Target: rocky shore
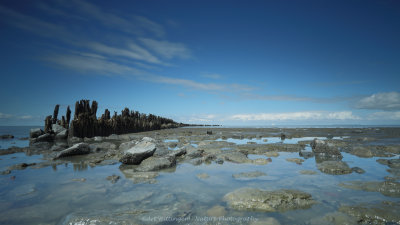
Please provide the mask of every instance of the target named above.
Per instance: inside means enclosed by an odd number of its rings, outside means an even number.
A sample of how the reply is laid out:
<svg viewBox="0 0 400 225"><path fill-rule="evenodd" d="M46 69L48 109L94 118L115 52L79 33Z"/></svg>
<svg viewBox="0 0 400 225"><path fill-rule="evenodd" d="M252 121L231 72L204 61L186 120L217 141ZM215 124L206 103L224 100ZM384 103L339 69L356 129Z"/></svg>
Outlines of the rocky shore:
<svg viewBox="0 0 400 225"><path fill-rule="evenodd" d="M270 173L262 170L287 153L297 154L297 157L286 157L282 163L299 167L298 177L313 177L321 174L340 177L351 175L358 176L369 171L344 161L343 154L349 154L359 158L369 158L376 157L376 165L386 166L389 175L381 178L387 180L355 181L337 182L337 189L364 191L368 193L380 193L384 196L400 198L399 167L400 144L388 144L383 141L389 139L399 139L400 129L396 128L335 129L325 128L301 128L296 129L266 128L179 128L124 134L113 134L104 137L96 136L83 138L67 136L64 132L66 128L57 124L52 124L51 130L55 133L49 134L39 129L34 129L30 131L31 145L25 148L12 148L0 151L2 155L24 152L28 155L43 155L43 161L35 163L24 163L11 166L2 171L3 175L14 176L16 170L34 169L71 163L92 167L98 167L118 164L123 177L111 173L105 178L110 184L117 185L123 180L130 180L135 184L157 184L160 174L173 172L180 166L187 164L196 166L211 165L217 167L224 164L256 166L260 170L234 172L230 177L242 183L242 187L230 191L219 197L220 205L203 210L213 215L241 212L287 212L299 210L310 210L323 202L300 186L293 185L289 188L273 189L251 187L251 182L258 179L269 179ZM383 221L400 222L394 210L385 211L391 204L397 207L397 203L384 203L381 207L367 208L361 201L360 205L336 207L337 213L343 214L347 221L370 222L383 225ZM90 218L105 222L113 222L113 211L108 218L95 215L75 215L66 219L67 223ZM196 173L195 177L203 182L215 182L212 176L206 173ZM171 211L159 211L167 215L184 216L184 209ZM153 215L147 210L135 209L140 217ZM319 218L327 224L335 224L329 215ZM315 169L304 168L304 164L311 161L315 163ZM135 216L137 224L155 224L143 222ZM372 214L382 219L370 219ZM143 199L154 198L150 196L142 195ZM114 202L124 201L122 196ZM244 140L244 145L234 142ZM262 218L268 221L272 218ZM272 141L279 138L279 142ZM123 217L117 218L123 221Z"/></svg>

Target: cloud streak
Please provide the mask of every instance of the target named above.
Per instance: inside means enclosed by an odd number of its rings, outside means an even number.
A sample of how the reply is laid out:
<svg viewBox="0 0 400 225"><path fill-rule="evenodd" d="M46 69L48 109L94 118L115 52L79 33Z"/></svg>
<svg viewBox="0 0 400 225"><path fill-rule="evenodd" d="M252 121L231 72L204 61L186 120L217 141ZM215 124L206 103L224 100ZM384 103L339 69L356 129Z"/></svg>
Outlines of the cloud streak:
<svg viewBox="0 0 400 225"><path fill-rule="evenodd" d="M375 109L388 111L395 110L400 110L400 93L398 92L387 92L383 93L379 93L363 98L356 103L356 108L363 109Z"/></svg>
<svg viewBox="0 0 400 225"><path fill-rule="evenodd" d="M300 112L278 113L270 113L248 114L239 114L233 115L229 117L230 120L249 121L287 121L294 120L298 121L311 120L309 121L318 120L357 120L361 119L360 117L355 115L350 111L331 112L323 111L306 111L304 112Z"/></svg>

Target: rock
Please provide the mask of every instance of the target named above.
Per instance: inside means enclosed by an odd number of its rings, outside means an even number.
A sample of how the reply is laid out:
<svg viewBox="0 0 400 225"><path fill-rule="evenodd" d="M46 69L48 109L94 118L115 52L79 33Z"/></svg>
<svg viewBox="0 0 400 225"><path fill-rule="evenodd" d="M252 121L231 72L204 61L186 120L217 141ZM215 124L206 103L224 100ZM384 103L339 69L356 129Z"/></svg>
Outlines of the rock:
<svg viewBox="0 0 400 225"><path fill-rule="evenodd" d="M192 159L188 162L191 164L197 166L197 165L201 165L203 163L203 159L201 158L194 158L196 159Z"/></svg>
<svg viewBox="0 0 400 225"><path fill-rule="evenodd" d="M37 164L35 163L20 163L9 167L8 169L11 170L22 170L30 166L33 166Z"/></svg>
<svg viewBox="0 0 400 225"><path fill-rule="evenodd" d="M1 134L0 139L13 139L14 137L15 136L8 134L4 134L6 135L2 135Z"/></svg>
<svg viewBox="0 0 400 225"><path fill-rule="evenodd" d="M52 124L52 131L56 134L60 133L61 132L66 130L65 128L57 124Z"/></svg>
<svg viewBox="0 0 400 225"><path fill-rule="evenodd" d="M120 176L114 174L112 175L107 177L106 179L110 181L110 182L114 184L115 183L120 179Z"/></svg>
<svg viewBox="0 0 400 225"><path fill-rule="evenodd" d="M143 172L148 171L157 171L163 169L172 167L176 165L176 161L175 157L156 157L152 156L142 161L139 166L134 170Z"/></svg>
<svg viewBox="0 0 400 225"><path fill-rule="evenodd" d="M68 135L68 131L67 129L63 129L65 130L61 131L55 135L55 139L58 140L63 140L67 139Z"/></svg>
<svg viewBox="0 0 400 225"><path fill-rule="evenodd" d="M224 160L236 163L251 163L254 161L249 159L248 159L246 155L240 152L231 152L223 155L224 159Z"/></svg>
<svg viewBox="0 0 400 225"><path fill-rule="evenodd" d="M118 196L108 201L112 204L117 204L119 205L136 202L140 202L151 197L154 193L150 191L144 190L139 191L135 190L131 191L119 193L118 192Z"/></svg>
<svg viewBox="0 0 400 225"><path fill-rule="evenodd" d="M347 163L340 161L324 161L321 163L317 164L317 168L322 172L328 174L335 175L339 175L348 174L352 173L352 169L347 165Z"/></svg>
<svg viewBox="0 0 400 225"><path fill-rule="evenodd" d="M270 157L278 157L279 155L279 153L275 151L270 151L272 152L268 152L264 153L265 156Z"/></svg>
<svg viewBox="0 0 400 225"><path fill-rule="evenodd" d="M186 150L186 157L188 158L195 159L193 158L198 158L203 156L204 150L200 149L198 149L191 147L185 146Z"/></svg>
<svg viewBox="0 0 400 225"><path fill-rule="evenodd" d="M203 173L195 175L200 179L205 179L209 178L209 175L205 173Z"/></svg>
<svg viewBox="0 0 400 225"><path fill-rule="evenodd" d="M358 167L354 167L352 168L351 168L353 172L355 172L359 174L361 174L365 173L365 170L361 169L363 168Z"/></svg>
<svg viewBox="0 0 400 225"><path fill-rule="evenodd" d="M218 158L214 161L218 164L223 164L224 162L224 160L222 158Z"/></svg>
<svg viewBox="0 0 400 225"><path fill-rule="evenodd" d="M11 170L3 170L5 171L1 171L0 174L3 175L7 175L11 173Z"/></svg>
<svg viewBox="0 0 400 225"><path fill-rule="evenodd" d="M236 179L245 178L254 178L262 176L267 176L267 174L263 172L257 171L253 171L251 172L244 172L236 174L233 174L232 177Z"/></svg>
<svg viewBox="0 0 400 225"><path fill-rule="evenodd" d="M54 139L54 135L47 133L46 134L40 135L40 136L36 138L36 142L52 142Z"/></svg>
<svg viewBox="0 0 400 225"><path fill-rule="evenodd" d="M340 206L339 211L350 215L357 218L357 222L361 224L400 224L400 203L384 201L379 204L362 204L350 206Z"/></svg>
<svg viewBox="0 0 400 225"><path fill-rule="evenodd" d="M304 175L313 175L317 174L317 172L312 170L301 170L300 173Z"/></svg>
<svg viewBox="0 0 400 225"><path fill-rule="evenodd" d="M154 144L155 141L156 140L150 137L144 137L143 136L142 141L153 142Z"/></svg>
<svg viewBox="0 0 400 225"><path fill-rule="evenodd" d="M286 161L291 162L293 162L300 165L303 163L301 162L305 162L304 161L303 159L295 158L287 158Z"/></svg>
<svg viewBox="0 0 400 225"><path fill-rule="evenodd" d="M30 132L30 138L36 138L44 134L44 131L39 128L33 128L35 129L31 129Z"/></svg>
<svg viewBox="0 0 400 225"><path fill-rule="evenodd" d="M263 190L252 188L241 188L229 193L224 196L224 199L230 207L237 210L241 210L250 211L255 210L269 212L275 212L277 211L282 212L290 210L311 208L310 207L317 202L315 202L310 194L301 191L295 190L284 190L271 191Z"/></svg>
<svg viewBox="0 0 400 225"><path fill-rule="evenodd" d="M138 142L133 140L132 141L121 143L119 146L119 150L124 151L125 151L135 146Z"/></svg>
<svg viewBox="0 0 400 225"><path fill-rule="evenodd" d="M211 130L209 131L207 131L207 135L212 135L213 133Z"/></svg>
<svg viewBox="0 0 400 225"><path fill-rule="evenodd" d="M69 139L68 137L68 142L71 146L77 143L80 143L84 141L83 138L75 137L70 137Z"/></svg>
<svg viewBox="0 0 400 225"><path fill-rule="evenodd" d="M185 155L187 153L185 148L179 148L181 149L170 151L169 150L169 155L171 155L175 157L179 157Z"/></svg>
<svg viewBox="0 0 400 225"><path fill-rule="evenodd" d="M125 164L131 164L136 165L140 164L143 160L153 155L156 149L156 147L154 143L147 141L142 141L138 143L133 147L125 151L123 157L119 161Z"/></svg>
<svg viewBox="0 0 400 225"><path fill-rule="evenodd" d="M343 157L337 147L334 146L334 145L323 140L318 140L320 139L315 138L311 143L310 145L312 149L312 150L317 157L317 154L320 158L324 158L325 157L329 159L335 158L341 160Z"/></svg>
<svg viewBox="0 0 400 225"><path fill-rule="evenodd" d="M360 190L372 192L379 192L384 195L386 196L393 197L400 197L400 183L393 181L385 181L381 182L375 181L368 182L360 181L350 181L348 182L340 183L339 186L355 190Z"/></svg>
<svg viewBox="0 0 400 225"><path fill-rule="evenodd" d="M99 142L103 141L105 139L103 137L99 136L95 136L93 139L94 141Z"/></svg>
<svg viewBox="0 0 400 225"><path fill-rule="evenodd" d="M312 151L302 150L299 152L299 156L304 158L306 159L314 157L314 152Z"/></svg>
<svg viewBox="0 0 400 225"><path fill-rule="evenodd" d="M59 158L71 156L78 155L88 154L90 153L90 149L88 144L86 143L79 143L77 144L76 144L71 147L61 151L57 155L54 159L58 159Z"/></svg>
<svg viewBox="0 0 400 225"><path fill-rule="evenodd" d="M249 141L250 142L246 142L248 143L246 144L253 145L258 143Z"/></svg>
<svg viewBox="0 0 400 225"><path fill-rule="evenodd" d="M259 158L252 160L252 163L256 165L265 165L269 163L270 161L264 158Z"/></svg>
<svg viewBox="0 0 400 225"><path fill-rule="evenodd" d="M219 205L216 205L206 211L207 216L212 217L221 217L225 216L227 212L226 211L224 207Z"/></svg>
<svg viewBox="0 0 400 225"><path fill-rule="evenodd" d="M378 163L389 166L391 168L395 169L399 169L400 167L400 159L379 159L375 161L379 162Z"/></svg>
<svg viewBox="0 0 400 225"><path fill-rule="evenodd" d="M102 142L100 143L93 143L89 145L91 150L95 152L99 151L112 150L116 149L117 148L116 144L108 142Z"/></svg>

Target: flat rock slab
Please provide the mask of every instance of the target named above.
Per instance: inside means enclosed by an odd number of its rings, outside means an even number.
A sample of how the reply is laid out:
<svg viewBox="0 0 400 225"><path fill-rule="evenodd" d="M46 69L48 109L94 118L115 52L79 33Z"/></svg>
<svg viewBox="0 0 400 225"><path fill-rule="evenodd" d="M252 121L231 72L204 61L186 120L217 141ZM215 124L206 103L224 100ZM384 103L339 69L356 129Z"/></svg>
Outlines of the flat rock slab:
<svg viewBox="0 0 400 225"><path fill-rule="evenodd" d="M282 212L290 210L310 208L314 204L316 203L308 193L296 190L285 190L285 189L273 191L262 190L253 188L241 188L229 193L224 196L224 201L226 201L231 208L238 210L250 211L257 210L255 211L274 212L278 211Z"/></svg>
<svg viewBox="0 0 400 225"><path fill-rule="evenodd" d="M369 204L364 204L349 206L343 206L339 208L339 211L347 214L357 218L358 222L361 224L400 224L400 204L393 202L385 201L378 204L373 205Z"/></svg>
<svg viewBox="0 0 400 225"><path fill-rule="evenodd" d="M135 145L135 146L125 151L124 155L123 156L119 161L125 164L131 164L136 165L140 164L143 160L153 155L156 150L156 145L152 142L148 142L150 141L143 140Z"/></svg>
<svg viewBox="0 0 400 225"><path fill-rule="evenodd" d="M76 144L71 147L64 150L63 150L56 155L55 159L61 158L64 157L72 156L77 155L89 154L90 153L90 149L88 144L86 143L80 143Z"/></svg>
<svg viewBox="0 0 400 225"><path fill-rule="evenodd" d="M377 181L368 182L360 181L352 181L348 182L340 183L339 186L355 190L361 190L371 192L379 192L384 195L386 196L393 197L400 197L400 184L399 182L391 181L385 181L381 182Z"/></svg>
<svg viewBox="0 0 400 225"><path fill-rule="evenodd" d="M257 171L253 171L251 172L244 172L236 174L233 174L232 177L236 179L251 178L255 178L263 176L267 176L267 174L263 172Z"/></svg>
<svg viewBox="0 0 400 225"><path fill-rule="evenodd" d="M347 163L340 161L324 161L321 163L317 164L318 169L322 172L328 174L335 175L339 175L348 174L352 173L352 169L347 165Z"/></svg>

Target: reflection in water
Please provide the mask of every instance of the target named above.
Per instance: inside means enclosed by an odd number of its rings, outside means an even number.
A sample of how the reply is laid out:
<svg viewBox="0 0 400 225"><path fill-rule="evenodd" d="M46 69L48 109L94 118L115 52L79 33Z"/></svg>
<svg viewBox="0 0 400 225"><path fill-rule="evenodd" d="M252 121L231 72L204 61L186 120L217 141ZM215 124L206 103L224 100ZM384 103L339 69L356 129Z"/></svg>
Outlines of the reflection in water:
<svg viewBox="0 0 400 225"><path fill-rule="evenodd" d="M73 167L74 171L86 171L88 168L88 164L84 163L86 162L81 162L79 163L73 163Z"/></svg>

